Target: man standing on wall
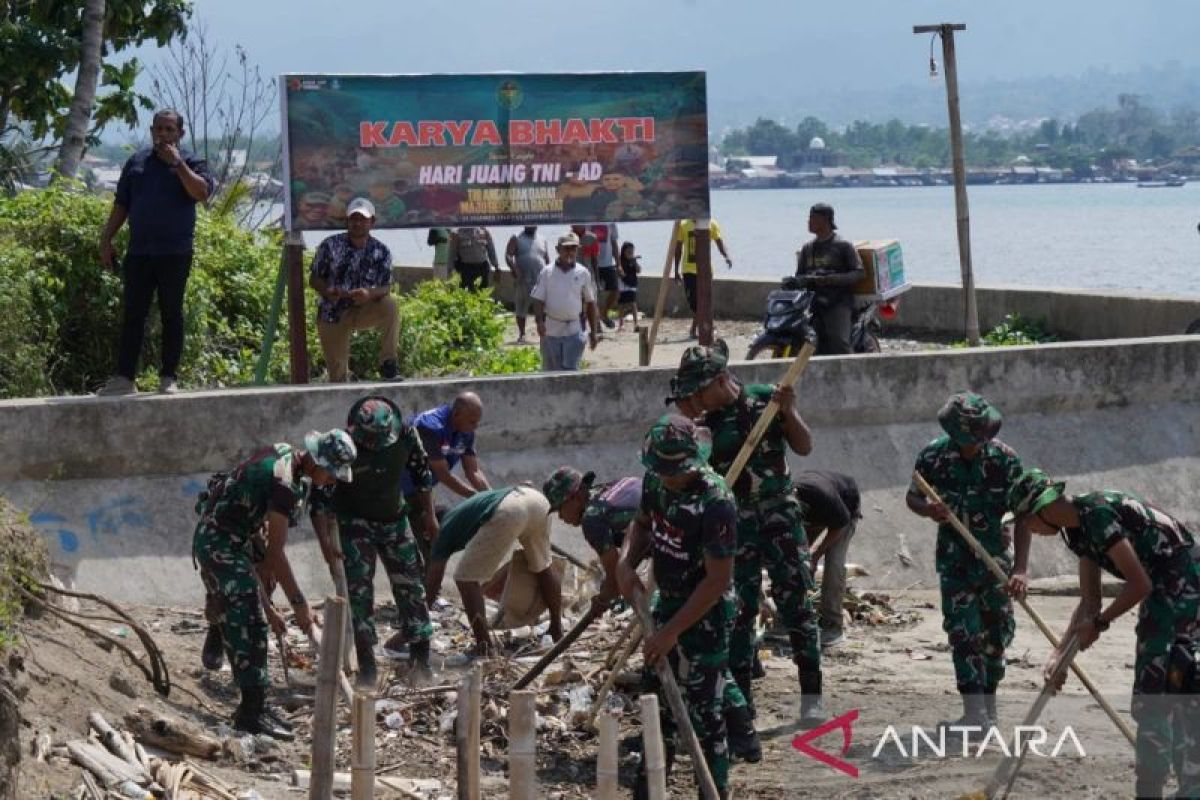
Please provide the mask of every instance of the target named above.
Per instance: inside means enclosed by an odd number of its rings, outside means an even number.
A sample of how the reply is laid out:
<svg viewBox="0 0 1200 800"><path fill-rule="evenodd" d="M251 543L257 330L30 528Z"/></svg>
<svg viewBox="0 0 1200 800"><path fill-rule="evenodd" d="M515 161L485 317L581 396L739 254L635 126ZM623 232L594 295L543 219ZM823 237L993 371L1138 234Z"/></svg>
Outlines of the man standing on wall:
<svg viewBox="0 0 1200 800"><path fill-rule="evenodd" d="M818 338L817 355L843 355L852 353L851 338L853 306L852 286L864 278L865 272L861 259L853 245L836 234L833 207L823 202L811 206L807 229L816 237L804 245L798 254L796 276L801 279L802 287L814 290L813 321Z"/></svg>
<svg viewBox="0 0 1200 800"><path fill-rule="evenodd" d="M136 393L135 379L145 333L145 324L153 297L157 293L162 323L162 357L159 392L170 394L177 392L177 371L183 348L184 326L183 308L186 285L191 266L197 203L205 202L216 188L206 161L178 146L184 133L184 119L177 111L167 109L156 112L151 125L152 145L133 154L122 169L110 214L100 237L100 260L107 269L117 269L117 257L111 240L128 219L130 230L129 248L121 262L123 274L123 312L116 374L97 392L101 395L126 395Z"/></svg>
<svg viewBox="0 0 1200 800"><path fill-rule="evenodd" d="M377 329L380 333L380 377L387 381L398 378L397 349L400 325L396 303L391 294L392 260L390 250L370 233L375 221L376 211L370 200L359 197L350 202L347 213L347 232L331 236L320 242L311 267L310 285L319 295L317 328L326 363L329 383L347 381L351 335L357 329Z"/></svg>

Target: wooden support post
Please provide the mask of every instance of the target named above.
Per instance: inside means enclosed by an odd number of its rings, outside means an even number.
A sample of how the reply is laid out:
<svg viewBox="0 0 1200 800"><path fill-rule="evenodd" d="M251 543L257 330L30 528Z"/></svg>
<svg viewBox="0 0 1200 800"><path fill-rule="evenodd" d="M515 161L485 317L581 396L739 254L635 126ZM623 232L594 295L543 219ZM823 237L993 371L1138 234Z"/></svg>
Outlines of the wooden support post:
<svg viewBox="0 0 1200 800"><path fill-rule="evenodd" d="M619 721L617 715L606 711L599 717L599 747L596 772L597 773L596 800L617 800L619 787L618 751Z"/></svg>
<svg viewBox="0 0 1200 800"><path fill-rule="evenodd" d="M641 720L643 729L643 754L649 800L667 800L666 784L666 764L664 744L662 738L658 699L655 694L645 694L640 697Z"/></svg>
<svg viewBox="0 0 1200 800"><path fill-rule="evenodd" d="M645 365L649 365L651 360L665 306L666 298L672 282L672 272L674 261L675 242L679 235L680 229L680 223L677 219L674 224L668 246L661 280L655 306L654 314L648 337Z"/></svg>
<svg viewBox="0 0 1200 800"><path fill-rule="evenodd" d="M284 248L284 256L288 274L288 312L291 378L292 384L304 384L309 382L309 368L306 333L304 264L304 245L302 236L297 230L286 233Z"/></svg>
<svg viewBox="0 0 1200 800"><path fill-rule="evenodd" d="M476 665L460 684L457 699L456 739L457 745L457 800L480 800L480 751L481 692L482 678L481 666Z"/></svg>
<svg viewBox="0 0 1200 800"><path fill-rule="evenodd" d="M638 342L639 366L649 366L650 360L649 330L644 326L639 326L638 333Z"/></svg>
<svg viewBox="0 0 1200 800"><path fill-rule="evenodd" d="M942 41L943 62L945 73L954 181L958 244L964 301L964 333L970 347L979 345L980 336L970 244L968 203L965 176L965 165L959 99L954 31L965 31L967 25L943 23L935 25L913 26L913 34L929 33L938 35Z"/></svg>
<svg viewBox="0 0 1200 800"><path fill-rule="evenodd" d="M536 692L526 690L512 691L509 696L509 783L511 800L536 800L538 796L536 753Z"/></svg>
<svg viewBox="0 0 1200 800"><path fill-rule="evenodd" d="M340 656L345 630L346 602L337 597L326 597L324 607L324 640L321 646L311 735L312 739L312 776L309 795L310 800L326 800L331 796L333 778L335 770L337 696L341 674Z"/></svg>
<svg viewBox="0 0 1200 800"><path fill-rule="evenodd" d="M712 285L713 281L711 255L710 221L706 219L697 219L695 223L695 239L697 272L696 295L696 324L699 344L710 347L713 343Z"/></svg>
<svg viewBox="0 0 1200 800"><path fill-rule="evenodd" d="M372 800L374 793L376 759L375 748L375 730L376 726L375 707L375 698L372 694L356 693L352 709L352 733L353 739L351 759L351 800Z"/></svg>

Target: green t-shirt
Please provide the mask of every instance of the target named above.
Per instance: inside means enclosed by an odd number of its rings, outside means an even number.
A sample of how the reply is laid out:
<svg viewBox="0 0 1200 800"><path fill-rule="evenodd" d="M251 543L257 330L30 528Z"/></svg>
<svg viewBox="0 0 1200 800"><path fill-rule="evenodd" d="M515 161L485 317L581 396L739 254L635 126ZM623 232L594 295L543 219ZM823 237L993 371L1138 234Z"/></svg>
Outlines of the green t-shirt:
<svg viewBox="0 0 1200 800"><path fill-rule="evenodd" d="M465 548L483 524L489 521L504 498L517 487L505 487L477 493L447 512L441 521L439 534L432 547L431 555L434 560L445 561L453 554Z"/></svg>

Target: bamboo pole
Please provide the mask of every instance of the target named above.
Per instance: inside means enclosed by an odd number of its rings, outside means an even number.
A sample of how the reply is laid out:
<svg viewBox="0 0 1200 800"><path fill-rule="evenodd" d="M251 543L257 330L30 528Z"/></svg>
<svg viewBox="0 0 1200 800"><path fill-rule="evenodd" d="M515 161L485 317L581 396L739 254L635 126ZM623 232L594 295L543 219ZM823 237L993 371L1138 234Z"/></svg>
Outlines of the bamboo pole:
<svg viewBox="0 0 1200 800"><path fill-rule="evenodd" d="M346 622L347 630L343 645L342 654L343 673L352 673L356 664L355 654L353 646L353 620L348 613ZM340 558L336 558L330 569L336 592L349 605L349 593L344 561ZM331 514L328 518L328 527L329 535L340 550L340 533L336 517Z"/></svg>
<svg viewBox="0 0 1200 800"><path fill-rule="evenodd" d="M675 243L680 231L680 222L676 220L673 227L667 250L662 276L656 301L653 319L647 341L645 353L645 366L650 364L667 297L671 282L671 273L674 259Z"/></svg>
<svg viewBox="0 0 1200 800"><path fill-rule="evenodd" d="M512 691L509 696L509 795L512 800L536 800L538 796L538 784L536 770L536 691Z"/></svg>
<svg viewBox="0 0 1200 800"><path fill-rule="evenodd" d="M596 718L603 707L605 701L613 686L620 671L642 640L640 625L635 618L625 632L628 637L627 643L611 668L607 677L597 694L587 721L585 728L590 729L594 726Z"/></svg>
<svg viewBox="0 0 1200 800"><path fill-rule="evenodd" d="M374 793L376 758L375 747L375 700L373 695L362 693L355 693L352 710L351 796L353 800L372 800Z"/></svg>
<svg viewBox="0 0 1200 800"><path fill-rule="evenodd" d="M1100 706L1132 745L1137 741L1133 731L1110 704L1080 665L1072 660L1071 669L1089 691ZM1008 576L989 553L980 544L958 517L947 508L949 522L1002 585L1007 585ZM1056 649L1061 641L1024 597L1017 601ZM936 491L919 472L914 472L913 479L920 490L930 501L941 505L945 505Z"/></svg>
<svg viewBox="0 0 1200 800"><path fill-rule="evenodd" d="M457 800L480 800L480 730L482 674L480 665L476 665L472 670L461 682L457 698L456 742L457 746Z"/></svg>
<svg viewBox="0 0 1200 800"><path fill-rule="evenodd" d="M666 800L666 762L664 745L662 737L658 701L657 695L645 694L640 697L641 719L643 730L643 755L649 800Z"/></svg>
<svg viewBox="0 0 1200 800"><path fill-rule="evenodd" d="M352 705L353 702L354 690L344 672L340 670L337 676L337 681L343 697L348 705ZM309 635L309 636L319 655L323 649L322 642L324 637L315 625Z"/></svg>
<svg viewBox="0 0 1200 800"><path fill-rule="evenodd" d="M341 675L340 656L345 627L346 603L339 597L326 597L324 608L324 623L325 637L321 647L311 735L312 739L312 776L309 795L310 800L325 800L331 796L336 754L336 719L338 679Z"/></svg>
<svg viewBox="0 0 1200 800"><path fill-rule="evenodd" d="M691 719L667 657L662 657L654 666L661 688L676 724L678 738L682 739L691 758L701 796L707 800L720 800L718 791L711 775L702 747L692 724ZM655 630L646 596L640 589L636 589L631 601L645 635L652 636Z"/></svg>
<svg viewBox="0 0 1200 800"><path fill-rule="evenodd" d="M1073 634L1068 641L1063 657L1053 675L1047 680L1043 689L1023 720L1022 726L1031 727L1036 723L1049 700L1057 691L1057 684L1064 672L1073 661L1079 649L1079 640ZM1022 742L1018 738L1016 742L1017 751L1005 757L997 767L984 792L985 799L994 800L1003 785L1005 789L1003 797L1007 797L1012 785L1020 771L1028 750L1021 747Z"/></svg>
<svg viewBox="0 0 1200 800"><path fill-rule="evenodd" d="M725 476L725 481L731 488L735 484L757 445L779 410L779 404L772 399L758 418ZM779 387L792 386L804 372L815 350L813 344L806 341L779 383Z"/></svg>
<svg viewBox="0 0 1200 800"><path fill-rule="evenodd" d="M597 769L596 800L617 800L619 787L618 750L619 720L615 714L605 712L599 718L599 748L597 760Z"/></svg>
<svg viewBox="0 0 1200 800"><path fill-rule="evenodd" d="M525 688L577 640L593 621L603 614L606 609L593 605L588 610L576 623L544 656L513 684L512 690L520 690Z"/></svg>

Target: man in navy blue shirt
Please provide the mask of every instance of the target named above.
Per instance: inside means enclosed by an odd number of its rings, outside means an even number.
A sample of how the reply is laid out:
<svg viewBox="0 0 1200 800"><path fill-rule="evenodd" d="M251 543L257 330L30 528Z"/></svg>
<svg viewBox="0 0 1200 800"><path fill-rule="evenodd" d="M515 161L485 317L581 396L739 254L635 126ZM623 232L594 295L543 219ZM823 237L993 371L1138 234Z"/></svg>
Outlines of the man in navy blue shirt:
<svg viewBox="0 0 1200 800"><path fill-rule="evenodd" d="M130 230L129 249L120 263L124 276L122 324L116 373L100 391L100 395L123 395L137 392L134 382L145 333L145 324L153 297L157 292L162 324L162 358L159 389L165 393L177 392L177 370L183 346L184 329L183 306L186 284L191 265L197 203L207 201L216 185L205 161L178 146L184 132L184 118L175 110L161 110L154 115L151 128L153 146L137 151L123 166L112 208L100 238L100 260L106 268L117 269L117 256L111 240L127 220Z"/></svg>

